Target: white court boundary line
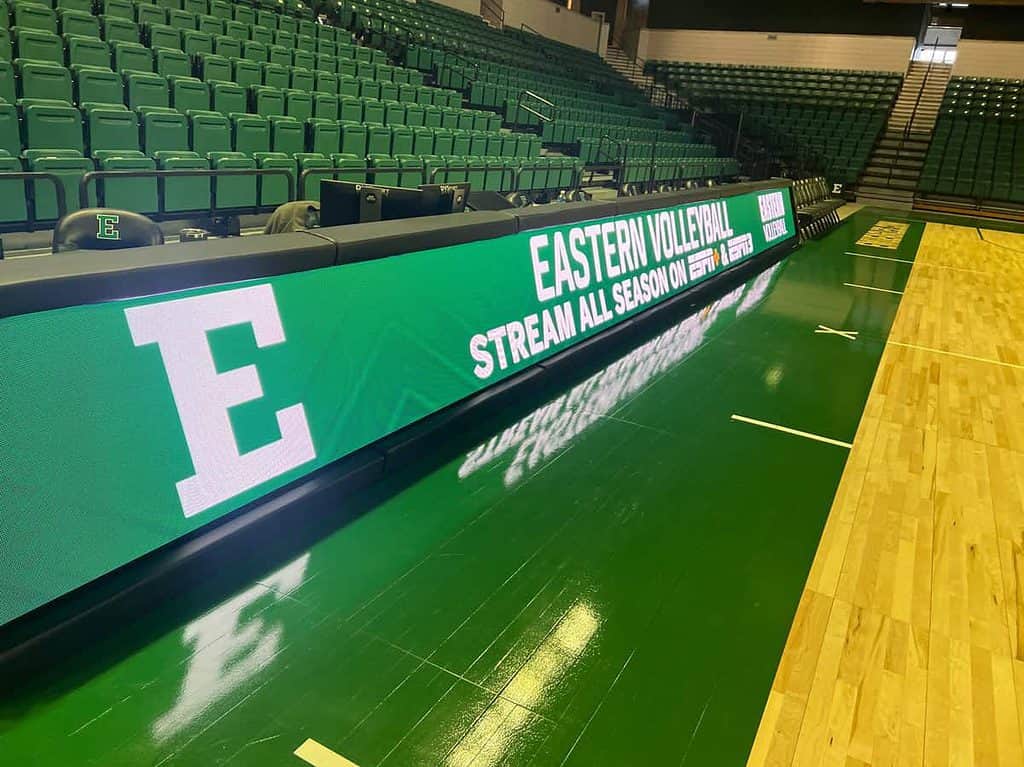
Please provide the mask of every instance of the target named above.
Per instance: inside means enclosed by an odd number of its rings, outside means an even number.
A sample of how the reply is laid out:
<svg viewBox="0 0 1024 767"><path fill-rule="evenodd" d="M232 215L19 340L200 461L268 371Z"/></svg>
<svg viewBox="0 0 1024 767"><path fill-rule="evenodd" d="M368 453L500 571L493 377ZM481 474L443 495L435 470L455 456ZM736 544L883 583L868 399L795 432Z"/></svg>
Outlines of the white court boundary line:
<svg viewBox="0 0 1024 767"><path fill-rule="evenodd" d="M314 767L358 767L354 763L313 739L309 737L292 753L296 756Z"/></svg>
<svg viewBox="0 0 1024 767"><path fill-rule="evenodd" d="M1024 364L1012 363L990 358L949 351L936 348L888 340L887 345L955 357L968 360L992 364L1018 369L1024 369Z"/></svg>
<svg viewBox="0 0 1024 767"><path fill-rule="evenodd" d="M846 255L879 260L908 264L915 264L913 260L882 256L869 254L859 253L847 251Z"/></svg>
<svg viewBox="0 0 1024 767"><path fill-rule="evenodd" d="M903 295L903 291L899 291L895 290L882 288L874 286L863 285L859 284L844 282L845 286L861 289L899 295Z"/></svg>
<svg viewBox="0 0 1024 767"><path fill-rule="evenodd" d="M820 442L849 449L852 448L852 443L834 439L760 420L751 418L737 414L731 414L730 419L734 421L745 423Z"/></svg>

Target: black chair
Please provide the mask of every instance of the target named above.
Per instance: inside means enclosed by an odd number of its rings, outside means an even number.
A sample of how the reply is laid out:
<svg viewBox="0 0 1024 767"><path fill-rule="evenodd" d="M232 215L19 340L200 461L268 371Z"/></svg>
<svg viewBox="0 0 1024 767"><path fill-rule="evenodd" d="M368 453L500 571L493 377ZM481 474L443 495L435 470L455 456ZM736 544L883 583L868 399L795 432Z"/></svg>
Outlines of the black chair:
<svg viewBox="0 0 1024 767"><path fill-rule="evenodd" d="M79 249L90 250L109 250L163 244L164 240L163 233L155 222L142 214L122 210L99 208L90 208L76 211L60 219L55 228L52 241L52 252L56 253Z"/></svg>

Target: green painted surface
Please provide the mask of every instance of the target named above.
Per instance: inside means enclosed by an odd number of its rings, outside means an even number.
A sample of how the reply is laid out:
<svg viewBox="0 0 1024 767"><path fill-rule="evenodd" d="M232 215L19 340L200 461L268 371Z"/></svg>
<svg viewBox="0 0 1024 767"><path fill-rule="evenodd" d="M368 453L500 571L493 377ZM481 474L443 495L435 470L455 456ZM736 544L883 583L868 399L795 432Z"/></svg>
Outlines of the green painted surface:
<svg viewBox="0 0 1024 767"><path fill-rule="evenodd" d="M846 441L853 439L899 296L845 287L844 282L900 290L910 266L845 255L879 214L866 211L744 286L643 340L621 359L569 386L522 421L496 421L478 446L429 471L416 467L352 498L351 507L366 512L285 561L267 563L261 576L223 594L234 562L173 598L160 599L134 623L104 631L77 656L58 658L33 684L5 688L0 707L1 761L21 765L301 765L290 752L310 737L361 765L743 765L847 454L844 449L729 420L736 413ZM867 251L913 259L923 226L915 223L898 251ZM820 325L860 333L856 341L813 331Z"/></svg>

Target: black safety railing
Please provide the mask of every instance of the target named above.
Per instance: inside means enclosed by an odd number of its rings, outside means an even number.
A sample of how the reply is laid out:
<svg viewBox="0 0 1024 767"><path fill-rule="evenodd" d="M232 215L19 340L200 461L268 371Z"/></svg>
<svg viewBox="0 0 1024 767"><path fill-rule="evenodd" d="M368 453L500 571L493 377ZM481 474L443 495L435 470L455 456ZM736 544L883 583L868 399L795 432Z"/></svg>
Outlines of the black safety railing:
<svg viewBox="0 0 1024 767"><path fill-rule="evenodd" d="M43 222L50 224L67 214L67 204L64 184L58 174L47 172L34 171L30 172L0 172L0 181L22 181L25 193L27 221L22 220L0 223L0 232L33 231ZM54 198L57 215L56 219L42 218L38 217L36 206L35 184L39 181L44 181L52 184L54 188Z"/></svg>
<svg viewBox="0 0 1024 767"><path fill-rule="evenodd" d="M540 123L547 123L556 119L558 112L558 107L552 102L529 90L522 90L516 98L516 110L512 124L514 129L518 129L524 124L520 119L521 112L525 112L537 118ZM527 100L539 105L548 107L550 113L546 115L539 110L527 105Z"/></svg>
<svg viewBox="0 0 1024 767"><path fill-rule="evenodd" d="M287 201L295 200L295 179L292 171L284 168L264 168L260 169L221 169L105 170L85 172L79 184L79 202L82 208L91 206L90 185L97 184L98 199L103 199L105 194L105 179L137 179L154 178L157 184L157 211L146 214L156 220L178 218L187 213L203 212L210 216L236 215L243 213L257 213L271 211L280 205L280 201L264 205L258 204L263 192L262 177L283 176L287 183ZM208 207L185 210L166 211L165 191L167 179L184 179L198 177L210 178L210 198ZM257 180L256 206L218 207L216 178L253 177Z"/></svg>

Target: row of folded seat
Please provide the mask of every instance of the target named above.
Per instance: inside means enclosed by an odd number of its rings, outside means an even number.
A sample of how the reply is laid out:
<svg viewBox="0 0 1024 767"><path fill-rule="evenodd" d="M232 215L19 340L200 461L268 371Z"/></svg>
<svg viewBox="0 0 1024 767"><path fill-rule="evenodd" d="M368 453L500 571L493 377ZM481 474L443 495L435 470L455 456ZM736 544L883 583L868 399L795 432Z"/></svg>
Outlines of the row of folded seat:
<svg viewBox="0 0 1024 767"><path fill-rule="evenodd" d="M537 135L399 125L386 126L313 118L304 121L280 114L268 117L244 113L224 114L203 110L190 110L187 115L167 107L142 106L136 112L119 105L86 106L84 114L66 104L42 101L22 103L20 113L8 104L0 104L0 147L6 156L2 171L22 171L19 155L24 159L24 169L57 174L62 182L69 211L78 207L78 185L84 172L96 170L238 169L264 167L264 160L275 160L271 167L279 167L282 157L299 172L309 160L340 153L352 157L418 155L472 155L527 159L540 154L540 141ZM53 186L41 181L35 189L35 219L51 220L59 214ZM118 179L107 182L108 187L131 189L144 182ZM241 179L217 179L214 185L243 186ZM3 214L3 221L20 220L20 207ZM133 195L126 192L123 197L130 201Z"/></svg>
<svg viewBox="0 0 1024 767"><path fill-rule="evenodd" d="M581 165L576 158L562 157L509 158L467 155L402 155L372 154L366 157L345 153L306 153L264 152L251 156L235 151L212 152L205 158L196 152L165 150L153 158L116 151L102 162L104 169L120 171L183 170L276 170L289 172L296 184L296 197L319 200L319 181L326 178L412 188L424 183L454 183L468 181L473 188L499 192L572 189ZM202 176L164 178L162 187L154 177L108 179L90 185L88 204L146 213L158 212L162 197L164 213L185 215L213 210L218 212L269 209L288 201L288 182L283 175L251 175L211 178ZM4 180L3 172L19 170L19 161L0 149L0 225L27 221L29 199L33 203L37 221L53 215L55 201L52 187L40 180L27 192L21 180ZM70 150L59 150L39 159L37 169L61 175L82 174L93 169L92 162ZM305 182L299 175L308 170ZM74 190L76 208L78 189Z"/></svg>
<svg viewBox="0 0 1024 767"><path fill-rule="evenodd" d="M9 77L4 62L0 62L0 99L9 103L44 99L82 105L121 104L133 109L143 106L172 106L181 111L192 109L209 109L226 113L247 111L262 115L287 114L303 119L311 116L359 121L433 126L437 127L495 129L500 128L500 117L490 112L393 99L382 99L367 88L362 95L338 95L296 87L281 88L273 85L242 85L226 81L203 81L187 76L166 77L152 73L128 72L122 76L112 70L98 67L81 67L73 70L47 63L18 61L16 78Z"/></svg>
<svg viewBox="0 0 1024 767"><path fill-rule="evenodd" d="M292 68L313 78L320 74L345 78L360 78L401 85L422 86L424 77L419 71L389 64L376 58L342 58L329 54L312 54L302 50L274 46L270 50L258 43L242 43L232 38L216 37L209 46L179 45L173 40L150 46L127 40L102 40L97 38L72 35L59 36L50 32L15 28L13 44L5 31L0 34L0 61L21 60L44 61L56 64L102 66L121 71L155 72L166 75L177 74L183 60L189 72L202 78L243 82L261 82L267 71L287 80ZM370 51L358 47L356 51Z"/></svg>
<svg viewBox="0 0 1024 767"><path fill-rule="evenodd" d="M0 1L0 18L6 19L9 26L55 32L65 26L84 29L86 34L110 36L114 39L139 39L140 31L150 26L164 26L187 31L198 31L213 35L226 35L242 39L257 40L267 45L276 44L291 46L304 44L311 51L321 44L351 44L352 36L348 31L335 27L290 19L274 12L258 11L241 4L231 6L231 15L226 15L220 5L216 14L204 3L188 4L189 8L123 0L106 0L94 4L89 0L59 0L56 9L37 0L16 0L12 5ZM83 21L87 16L93 20L93 25Z"/></svg>

